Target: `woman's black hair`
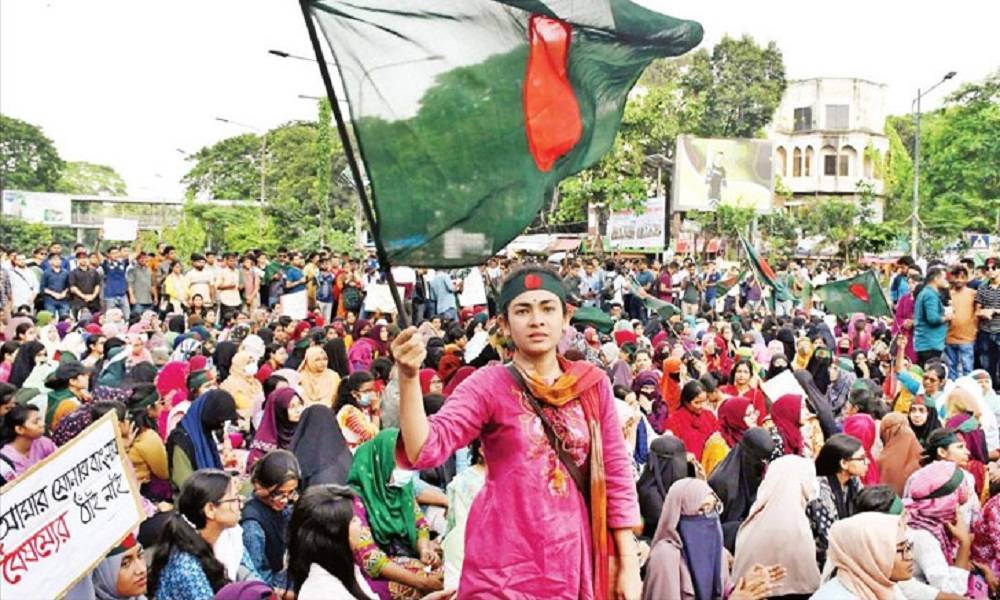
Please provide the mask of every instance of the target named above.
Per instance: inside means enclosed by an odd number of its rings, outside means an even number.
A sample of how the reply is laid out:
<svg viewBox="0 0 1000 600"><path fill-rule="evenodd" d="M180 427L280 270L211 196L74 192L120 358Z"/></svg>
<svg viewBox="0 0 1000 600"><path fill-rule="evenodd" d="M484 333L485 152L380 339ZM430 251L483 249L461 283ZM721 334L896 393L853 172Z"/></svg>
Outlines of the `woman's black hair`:
<svg viewBox="0 0 1000 600"><path fill-rule="evenodd" d="M312 564L316 563L339 580L348 592L355 598L363 600L368 597L362 590L355 576L353 555L349 542L349 525L354 516L353 503L354 494L347 486L331 485L316 485L308 489L297 502L288 526L288 576L291 589L298 595L307 578Z"/></svg>
<svg viewBox="0 0 1000 600"><path fill-rule="evenodd" d="M15 354L21 344L15 340L9 340L11 341L4 342L2 346L0 346L0 362L3 362L7 357Z"/></svg>
<svg viewBox="0 0 1000 600"><path fill-rule="evenodd" d="M10 402L14 401L16 392L18 388L8 383L0 382L0 406L6 405Z"/></svg>
<svg viewBox="0 0 1000 600"><path fill-rule="evenodd" d="M751 361L747 359L740 359L734 363L732 369L729 383L735 385L735 378L737 369L742 365L745 365L752 379L754 373L754 369L753 365Z"/></svg>
<svg viewBox="0 0 1000 600"><path fill-rule="evenodd" d="M860 413L869 415L877 421L888 414L889 410L885 403L873 393L869 387L865 386L863 387L857 387L851 390L848 395L848 400Z"/></svg>
<svg viewBox="0 0 1000 600"><path fill-rule="evenodd" d="M718 387L718 383L714 375L710 373L704 373L698 380L702 385L706 393L711 394L715 392Z"/></svg>
<svg viewBox="0 0 1000 600"><path fill-rule="evenodd" d="M448 344L456 343L459 339L466 338L466 331L460 324L456 323L450 326L445 333L445 342Z"/></svg>
<svg viewBox="0 0 1000 600"><path fill-rule="evenodd" d="M613 385L613 391L614 397L620 400L624 400L628 395L631 391L628 387L621 385Z"/></svg>
<svg viewBox="0 0 1000 600"><path fill-rule="evenodd" d="M682 405L689 405L701 394L705 392L705 389L701 382L697 380L691 380L685 384L681 391L681 401Z"/></svg>
<svg viewBox="0 0 1000 600"><path fill-rule="evenodd" d="M24 425L30 417L32 412L38 412L39 410L36 406L29 404L18 404L9 412L4 416L2 429L0 429L0 446L14 441L18 435L15 429Z"/></svg>
<svg viewBox="0 0 1000 600"><path fill-rule="evenodd" d="M272 489L294 480L301 481L301 470L297 459L294 454L289 451L281 449L276 449L269 452L262 458L255 463L251 471L252 481L265 488Z"/></svg>
<svg viewBox="0 0 1000 600"><path fill-rule="evenodd" d="M931 431L924 443L924 452L921 459L921 464L926 465L938 460L937 450L941 448L946 448L952 443L962 440L956 437L956 430L952 428L942 427ZM944 443L949 440L949 443Z"/></svg>
<svg viewBox="0 0 1000 600"><path fill-rule="evenodd" d="M15 329L15 339L19 338L26 333L30 329L35 326L33 322L22 322L17 325Z"/></svg>
<svg viewBox="0 0 1000 600"><path fill-rule="evenodd" d="M288 383L287 379L281 375L276 375L272 374L266 379L262 385L264 396L266 399L275 390L280 383Z"/></svg>
<svg viewBox="0 0 1000 600"><path fill-rule="evenodd" d="M895 491L887 485L880 484L878 485L868 486L861 490L855 498L855 513L866 512L871 512L888 513L897 498Z"/></svg>
<svg viewBox="0 0 1000 600"><path fill-rule="evenodd" d="M858 439L846 434L837 434L830 437L822 446L815 460L816 472L818 476L834 476L842 470L841 461L849 459L863 446Z"/></svg>
<svg viewBox="0 0 1000 600"><path fill-rule="evenodd" d="M374 378L386 382L389 380L392 367L393 367L393 361L387 357L379 357L372 360L370 367L370 370Z"/></svg>
<svg viewBox="0 0 1000 600"><path fill-rule="evenodd" d="M339 388L334 412L338 412L343 406L350 405L357 407L358 403L353 393L361 388L363 384L374 381L374 377L369 371L356 371L341 381Z"/></svg>
<svg viewBox="0 0 1000 600"><path fill-rule="evenodd" d="M470 443L470 464L472 465L485 464L485 458L482 451L482 444L480 438L477 438Z"/></svg>
<svg viewBox="0 0 1000 600"><path fill-rule="evenodd" d="M107 341L103 334L93 334L86 337L86 346L88 354L93 351L93 348L97 345L98 341L103 340Z"/></svg>
<svg viewBox="0 0 1000 600"><path fill-rule="evenodd" d="M437 413L443 406L446 400L442 394L430 393L423 397L423 404L425 413L428 417Z"/></svg>
<svg viewBox="0 0 1000 600"><path fill-rule="evenodd" d="M111 350L115 348L125 346L126 342L122 339L118 337L113 337L107 339L105 343L104 352L104 357L107 358L110 354Z"/></svg>
<svg viewBox="0 0 1000 600"><path fill-rule="evenodd" d="M198 561L214 593L229 583L224 566L215 556L212 546L200 535L199 530L206 526L205 506L210 503L217 503L223 499L231 484L232 477L223 471L215 469L197 470L186 480L177 499L176 510L165 524L154 551L148 579L148 589L156 593L162 573L173 551L188 552Z"/></svg>
<svg viewBox="0 0 1000 600"><path fill-rule="evenodd" d="M933 372L938 376L941 385L943 386L948 376L947 373L947 368L945 364L938 360L934 360L928 362L924 368L924 373Z"/></svg>
<svg viewBox="0 0 1000 600"><path fill-rule="evenodd" d="M109 412L115 411L119 422L126 420L127 408L121 401L115 400L105 400L92 403L90 407L91 420L96 421Z"/></svg>

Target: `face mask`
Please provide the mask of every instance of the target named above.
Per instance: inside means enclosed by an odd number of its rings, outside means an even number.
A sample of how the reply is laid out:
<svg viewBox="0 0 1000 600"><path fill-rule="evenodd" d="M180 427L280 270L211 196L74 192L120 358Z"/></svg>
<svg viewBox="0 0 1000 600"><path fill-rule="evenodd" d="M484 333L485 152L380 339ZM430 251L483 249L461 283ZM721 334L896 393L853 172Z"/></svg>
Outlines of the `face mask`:
<svg viewBox="0 0 1000 600"><path fill-rule="evenodd" d="M250 362L245 367L244 371L247 376L255 376L258 371L258 366L255 362Z"/></svg>
<svg viewBox="0 0 1000 600"><path fill-rule="evenodd" d="M411 482L417 475L417 471L402 469L398 468L394 468L391 477L389 484L390 487L395 487L400 488L404 487Z"/></svg>
<svg viewBox="0 0 1000 600"><path fill-rule="evenodd" d="M358 401L360 405L366 407L371 405L372 399L372 392L366 392L361 394Z"/></svg>

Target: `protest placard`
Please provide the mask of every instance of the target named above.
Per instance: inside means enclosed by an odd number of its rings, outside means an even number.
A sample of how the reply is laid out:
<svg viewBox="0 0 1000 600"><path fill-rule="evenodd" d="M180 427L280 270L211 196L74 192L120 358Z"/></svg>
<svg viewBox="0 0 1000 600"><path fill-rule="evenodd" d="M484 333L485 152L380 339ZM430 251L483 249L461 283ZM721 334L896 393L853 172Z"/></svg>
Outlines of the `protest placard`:
<svg viewBox="0 0 1000 600"><path fill-rule="evenodd" d="M766 396L773 402L782 396L788 394L797 394L804 398L806 397L806 393L797 380L791 370L786 370L769 380L762 383L761 387Z"/></svg>
<svg viewBox="0 0 1000 600"><path fill-rule="evenodd" d="M386 314L395 314L397 310L391 294L390 287L386 284L369 284L365 290L366 296L363 309L368 312L380 312ZM398 286L396 287L401 298L404 296L404 289Z"/></svg>
<svg viewBox="0 0 1000 600"><path fill-rule="evenodd" d="M112 411L94 423L70 442L1 489L0 520L0 587L5 598L58 598L93 569L106 553L137 527L143 518L138 489L126 466L127 456L120 437L117 415Z"/></svg>
<svg viewBox="0 0 1000 600"><path fill-rule="evenodd" d="M292 293L282 295L280 300L282 316L287 316L298 320L305 319L308 311L308 300L307 293L304 289L303 291Z"/></svg>
<svg viewBox="0 0 1000 600"><path fill-rule="evenodd" d="M103 222L102 239L110 241L133 241L137 238L138 232L138 221L132 219L128 219L105 217Z"/></svg>

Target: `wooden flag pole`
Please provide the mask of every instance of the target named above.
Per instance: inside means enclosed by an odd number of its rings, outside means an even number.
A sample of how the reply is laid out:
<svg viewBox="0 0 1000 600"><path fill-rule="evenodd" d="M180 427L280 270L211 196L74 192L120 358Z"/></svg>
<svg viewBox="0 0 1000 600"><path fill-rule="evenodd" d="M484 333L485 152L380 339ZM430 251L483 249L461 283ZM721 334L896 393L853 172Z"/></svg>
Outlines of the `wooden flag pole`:
<svg viewBox="0 0 1000 600"><path fill-rule="evenodd" d="M347 128L332 82L313 19L308 6L308 0L300 0L299 3L331 108L337 124L338 133L344 149L353 180L357 189L361 205L373 237L377 258L397 310L397 323L402 330L409 326L409 320L405 312L403 303L398 291L386 251L382 242L378 226L371 203L366 192L360 168L357 162Z"/></svg>

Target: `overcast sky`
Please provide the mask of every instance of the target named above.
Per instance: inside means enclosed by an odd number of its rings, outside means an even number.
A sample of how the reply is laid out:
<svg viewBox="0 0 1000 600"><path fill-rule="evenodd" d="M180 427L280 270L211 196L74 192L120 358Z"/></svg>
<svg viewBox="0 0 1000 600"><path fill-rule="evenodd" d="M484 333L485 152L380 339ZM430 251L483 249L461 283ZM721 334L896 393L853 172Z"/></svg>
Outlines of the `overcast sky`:
<svg viewBox="0 0 1000 600"><path fill-rule="evenodd" d="M322 95L322 84L315 64L268 55L271 47L306 56L312 53L297 2L289 0L177 0L156 3L143 0L1 0L0 5L0 112L41 126L65 159L109 164L124 176L132 196L179 196L183 190L178 182L189 166L182 155L242 131L239 127L215 121L220 116L265 130L290 120L314 118L316 104L297 95ZM928 87L951 69L959 74L924 101L929 109L963 82L981 79L1000 65L995 29L1000 20L1000 2L953 0L941 5L849 0L822 5L790 0L683 2L672 0L639 0L642 4L703 23L708 47L724 35L750 34L760 42L775 40L784 54L787 76L792 79L827 76L864 78L887 84L889 113L906 113L918 87Z"/></svg>

